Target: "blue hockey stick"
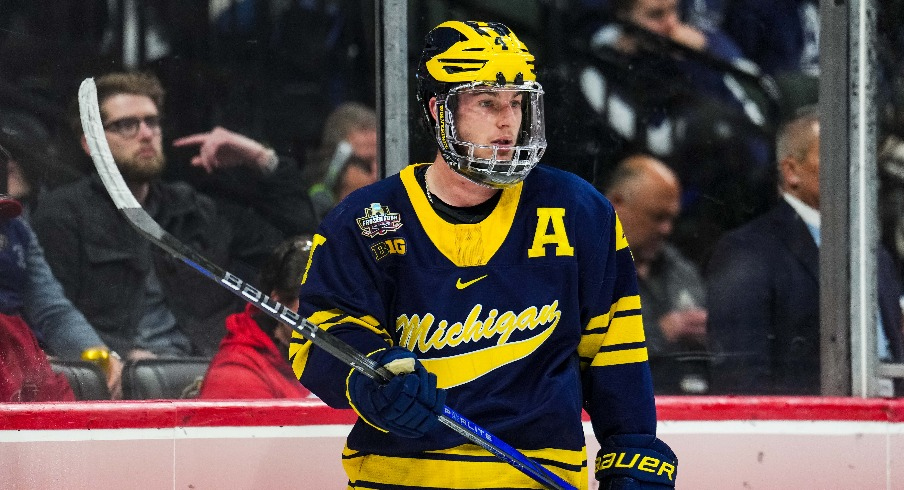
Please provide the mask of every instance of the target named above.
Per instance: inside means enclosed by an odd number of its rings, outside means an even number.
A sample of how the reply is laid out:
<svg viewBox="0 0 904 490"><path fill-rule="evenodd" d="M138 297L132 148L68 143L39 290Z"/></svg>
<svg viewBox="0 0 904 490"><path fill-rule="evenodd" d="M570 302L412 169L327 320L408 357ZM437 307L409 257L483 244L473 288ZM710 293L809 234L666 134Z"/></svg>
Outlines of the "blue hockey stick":
<svg viewBox="0 0 904 490"><path fill-rule="evenodd" d="M266 295L241 279L214 264L164 230L141 206L137 201L123 179L109 149L101 119L94 80L89 78L82 82L79 91L79 105L81 122L91 153L91 157L107 191L116 206L135 229L148 239L202 274L279 321L285 323L311 342L369 378L385 383L395 376L391 372L349 345ZM473 422L446 406L438 418L440 422L524 473L536 481L554 490L568 490L574 487Z"/></svg>

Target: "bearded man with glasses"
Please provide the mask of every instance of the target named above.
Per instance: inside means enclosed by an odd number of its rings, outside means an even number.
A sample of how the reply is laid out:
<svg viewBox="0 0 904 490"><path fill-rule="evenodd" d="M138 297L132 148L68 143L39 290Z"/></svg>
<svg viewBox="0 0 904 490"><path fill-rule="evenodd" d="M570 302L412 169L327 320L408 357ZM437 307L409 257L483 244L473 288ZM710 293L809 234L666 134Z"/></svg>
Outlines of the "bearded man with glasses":
<svg viewBox="0 0 904 490"><path fill-rule="evenodd" d="M107 344L130 360L157 357L212 356L224 334L224 318L243 307L231 294L152 248L120 215L107 194L97 173L51 191L41 198L33 216L33 225L53 270L71 300L85 315ZM113 158L134 196L160 225L179 240L195 248L221 266L252 276L282 238L277 230L250 211L231 208L200 193L184 183L165 182L160 179L166 163L162 146L161 113L165 92L156 76L139 73L110 73L96 79L101 116ZM84 152L90 152L83 134L81 140ZM81 134L81 125L76 123L72 126Z"/></svg>

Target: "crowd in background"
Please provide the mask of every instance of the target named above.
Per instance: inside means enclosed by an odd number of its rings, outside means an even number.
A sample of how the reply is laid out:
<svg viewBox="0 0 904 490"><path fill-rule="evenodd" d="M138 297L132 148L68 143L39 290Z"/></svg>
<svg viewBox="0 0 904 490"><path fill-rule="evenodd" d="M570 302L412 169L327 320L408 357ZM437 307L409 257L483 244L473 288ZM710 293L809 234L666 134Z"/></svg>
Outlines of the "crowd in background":
<svg viewBox="0 0 904 490"><path fill-rule="evenodd" d="M169 231L210 258L288 302L306 243L325 214L352 190L378 180L373 3L349 0L31 1L13 1L0 12L0 146L6 149L6 191L22 208L2 213L6 271L16 271L19 282L3 280L2 315L25 320L33 334L18 330L16 349L30 348L30 364L41 364L40 377L60 384L33 348L34 344L56 359L75 359L100 351L111 398L122 397L121 374L131 362L168 357L215 359L197 395L208 398L308 396L280 361L286 332L144 241L121 221L105 197L82 142L74 94L84 77L98 77L100 89L131 94L123 100L98 94L112 148L134 156L132 178L143 205ZM814 0L575 0L560 2L413 2L409 24L412 47L439 18L489 18L513 26L544 62L537 79L544 85L548 150L541 163L575 172L605 193L619 214L637 266L644 321L657 394L819 394L818 248L819 242L818 157L819 2ZM879 1L878 105L881 231L877 355L890 363L904 360L900 301L904 232L904 27L900 22L904 1ZM432 161L432 137L412 123L412 161ZM48 396L0 384L1 401L71 399L71 394ZM212 377L211 373L245 380L248 390ZM126 175L126 156L116 162ZM3 369L17 363L4 356ZM243 378L255 370L269 375Z"/></svg>

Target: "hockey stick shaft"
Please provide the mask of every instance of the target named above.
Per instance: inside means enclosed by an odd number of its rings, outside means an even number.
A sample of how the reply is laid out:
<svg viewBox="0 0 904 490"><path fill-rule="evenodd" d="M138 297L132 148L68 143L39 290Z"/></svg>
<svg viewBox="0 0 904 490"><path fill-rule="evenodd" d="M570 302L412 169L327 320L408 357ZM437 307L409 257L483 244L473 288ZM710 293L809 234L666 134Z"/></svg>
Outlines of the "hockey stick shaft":
<svg viewBox="0 0 904 490"><path fill-rule="evenodd" d="M138 203L123 179L112 157L101 120L94 80L89 78L82 82L79 91L80 118L93 161L107 191L116 206L136 230L152 242L207 277L280 322L287 324L306 339L369 378L385 383L391 379L393 374L348 344L299 315L239 278L211 262L164 230ZM538 482L556 490L566 490L576 488L470 420L446 406L438 419L442 423Z"/></svg>

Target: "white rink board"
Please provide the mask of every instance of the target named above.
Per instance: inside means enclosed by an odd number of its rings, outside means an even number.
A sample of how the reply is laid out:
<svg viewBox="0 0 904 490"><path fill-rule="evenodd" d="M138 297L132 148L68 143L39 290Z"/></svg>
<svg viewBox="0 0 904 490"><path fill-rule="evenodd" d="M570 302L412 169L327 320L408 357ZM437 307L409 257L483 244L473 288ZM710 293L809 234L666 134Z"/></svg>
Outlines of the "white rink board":
<svg viewBox="0 0 904 490"><path fill-rule="evenodd" d="M175 489L344 488L345 480L339 456L350 425L309 425L274 427L179 427L166 429L0 430L0 489L171 488ZM904 423L847 421L668 421L659 423L659 434L679 455L678 489L904 489ZM589 423L585 423L591 460L599 447L593 439Z"/></svg>

